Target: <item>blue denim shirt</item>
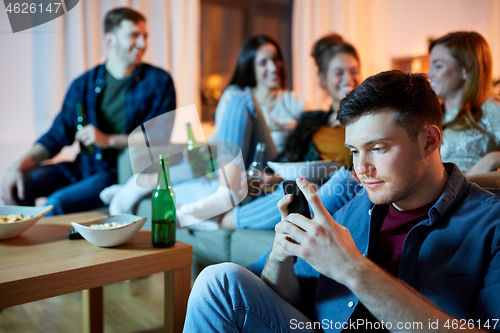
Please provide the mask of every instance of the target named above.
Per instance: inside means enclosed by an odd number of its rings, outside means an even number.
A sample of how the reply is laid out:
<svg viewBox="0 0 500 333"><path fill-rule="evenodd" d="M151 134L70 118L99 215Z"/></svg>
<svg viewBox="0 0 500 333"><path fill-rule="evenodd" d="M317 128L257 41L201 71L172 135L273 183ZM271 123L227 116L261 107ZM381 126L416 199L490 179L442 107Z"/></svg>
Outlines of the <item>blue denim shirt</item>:
<svg viewBox="0 0 500 333"><path fill-rule="evenodd" d="M408 234L404 242L398 277L430 300L442 310L457 318L480 320L500 319L500 198L474 184L470 183L456 165L444 164L451 177L442 195L429 211L428 218L417 224ZM340 323L347 322L358 303L356 296L346 287L318 273L302 260L298 259L294 267L300 283L302 300L313 308L317 320L321 321L325 319ZM358 195L333 216L336 221L348 228L359 250L370 259L373 255L373 251L377 245L376 237L383 218L384 207L372 204L367 195ZM500 322L495 329L500 330Z"/></svg>
<svg viewBox="0 0 500 333"><path fill-rule="evenodd" d="M105 65L101 64L85 73L72 83L66 95L61 111L55 119L51 128L37 142L43 145L48 151L51 158L55 155L66 145L71 145L74 141L77 123L76 104L80 103L84 106L88 123L97 127L97 114L100 110L100 102L105 86ZM125 97L125 114L127 118L127 133L149 120L176 108L176 99L174 86L171 76L163 70L144 63L136 68L130 77L131 81ZM110 150L105 151L94 145L94 154L90 155L80 154L75 161L83 177L91 175L98 171L116 173L116 149L110 154Z"/></svg>

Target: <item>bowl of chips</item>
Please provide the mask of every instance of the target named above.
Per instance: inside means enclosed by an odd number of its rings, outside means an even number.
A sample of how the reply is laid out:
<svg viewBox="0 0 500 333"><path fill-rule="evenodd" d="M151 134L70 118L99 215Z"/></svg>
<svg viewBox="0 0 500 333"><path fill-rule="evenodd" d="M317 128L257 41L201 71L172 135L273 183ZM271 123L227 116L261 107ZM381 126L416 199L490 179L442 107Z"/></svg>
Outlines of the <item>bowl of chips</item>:
<svg viewBox="0 0 500 333"><path fill-rule="evenodd" d="M36 207L14 206L0 206L0 240L12 238L18 236L32 226L53 208L53 206Z"/></svg>
<svg viewBox="0 0 500 333"><path fill-rule="evenodd" d="M71 224L76 231L86 240L95 245L102 247L112 247L122 245L132 238L141 228L148 218L127 214L120 214L92 220L92 221L76 223L77 222L71 222Z"/></svg>

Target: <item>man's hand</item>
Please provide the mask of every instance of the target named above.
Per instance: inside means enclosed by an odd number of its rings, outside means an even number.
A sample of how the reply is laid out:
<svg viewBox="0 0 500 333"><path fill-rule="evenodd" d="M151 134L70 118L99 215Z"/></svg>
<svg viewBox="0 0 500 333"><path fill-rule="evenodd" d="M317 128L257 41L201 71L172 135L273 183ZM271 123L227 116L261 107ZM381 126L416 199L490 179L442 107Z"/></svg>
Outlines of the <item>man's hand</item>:
<svg viewBox="0 0 500 333"><path fill-rule="evenodd" d="M332 218L323 205L314 189L305 179L299 177L297 183L300 189L304 194L313 211L314 219L309 219L299 214L288 214L288 205L283 200L290 202L287 196L281 200L278 206L283 219L276 227L278 242L280 247L276 256L281 259L287 256L294 255L304 260L320 273L347 286L350 282L349 278L353 276L362 264L367 261L359 251L354 242L347 228L340 225Z"/></svg>
<svg viewBox="0 0 500 333"><path fill-rule="evenodd" d="M104 133L97 128L90 124L85 126L85 127L76 133L75 138L86 146L95 145L101 148L108 148L110 145L109 140L110 135Z"/></svg>
<svg viewBox="0 0 500 333"><path fill-rule="evenodd" d="M18 167L10 167L7 171L2 182L1 195L3 202L8 205L18 205L19 203L14 199L13 194L13 190L16 186L19 199L24 199L24 181L23 177L22 172Z"/></svg>
<svg viewBox="0 0 500 333"><path fill-rule="evenodd" d="M272 250L270 254L270 259L280 261L278 262L283 262L289 258L297 255L285 249L288 245L286 244L291 243L296 244L296 241L290 237L286 230L287 228L283 226L290 223L286 220L289 215L288 205L293 201L293 195L286 195L279 201L277 205L280 212L281 218L281 222L275 226L275 232L276 232L273 245Z"/></svg>

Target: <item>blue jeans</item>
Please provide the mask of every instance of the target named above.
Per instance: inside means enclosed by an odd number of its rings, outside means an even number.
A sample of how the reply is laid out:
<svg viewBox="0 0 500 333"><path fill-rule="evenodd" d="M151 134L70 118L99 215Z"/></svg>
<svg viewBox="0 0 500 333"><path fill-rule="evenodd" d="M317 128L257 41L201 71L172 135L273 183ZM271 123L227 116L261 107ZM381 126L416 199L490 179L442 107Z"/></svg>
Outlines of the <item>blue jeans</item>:
<svg viewBox="0 0 500 333"><path fill-rule="evenodd" d="M300 323L304 324L311 321L294 307L283 299L261 280L245 268L232 263L225 263L206 267L196 280L189 298L184 329L186 333L197 332L254 332L316 332L313 330L298 329ZM297 329L292 328L297 324Z"/></svg>
<svg viewBox="0 0 500 333"><path fill-rule="evenodd" d="M17 197L17 193L15 193L16 198L21 205L33 206L37 197L48 197L47 205L52 205L55 207L45 216L73 213L92 210L105 206L99 198L99 193L106 187L116 183L116 174L104 172L99 172L83 178L78 171L77 166L72 163L65 162L65 163L44 166L30 170L24 173L25 189L25 199L20 201Z"/></svg>

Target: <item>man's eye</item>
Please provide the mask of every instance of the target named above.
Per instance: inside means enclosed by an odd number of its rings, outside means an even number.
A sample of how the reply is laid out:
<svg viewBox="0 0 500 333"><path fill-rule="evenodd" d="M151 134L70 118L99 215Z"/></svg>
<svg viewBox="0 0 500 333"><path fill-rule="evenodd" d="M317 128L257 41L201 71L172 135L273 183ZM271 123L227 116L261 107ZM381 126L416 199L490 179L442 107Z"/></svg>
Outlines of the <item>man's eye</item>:
<svg viewBox="0 0 500 333"><path fill-rule="evenodd" d="M356 150L350 150L350 155L352 156L356 156L358 153L358 151Z"/></svg>
<svg viewBox="0 0 500 333"><path fill-rule="evenodd" d="M374 147L372 150L376 152L380 152L384 151L385 147Z"/></svg>

